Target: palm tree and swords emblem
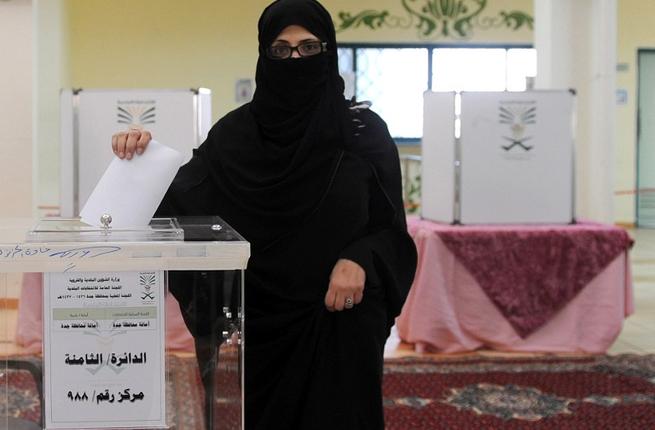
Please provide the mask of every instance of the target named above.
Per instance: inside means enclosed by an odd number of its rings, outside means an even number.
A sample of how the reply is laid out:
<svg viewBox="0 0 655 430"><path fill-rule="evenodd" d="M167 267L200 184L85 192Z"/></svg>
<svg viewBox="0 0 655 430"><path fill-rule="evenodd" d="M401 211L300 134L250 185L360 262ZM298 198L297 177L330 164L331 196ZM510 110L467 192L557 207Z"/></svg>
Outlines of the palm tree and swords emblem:
<svg viewBox="0 0 655 430"><path fill-rule="evenodd" d="M152 290L156 283L156 278L155 274L151 273L143 273L139 275L139 281L140 285L144 288L143 294L141 298L143 300L148 299L153 300L155 299L154 294Z"/></svg>
<svg viewBox="0 0 655 430"><path fill-rule="evenodd" d="M501 146L505 151L509 151L518 146L527 152L531 150L535 147L524 143L531 140L533 136L526 136L527 125L536 124L537 110L536 106L526 107L511 107L499 106L499 119L501 124L506 124L510 126L511 136L502 136L511 143L507 145Z"/></svg>

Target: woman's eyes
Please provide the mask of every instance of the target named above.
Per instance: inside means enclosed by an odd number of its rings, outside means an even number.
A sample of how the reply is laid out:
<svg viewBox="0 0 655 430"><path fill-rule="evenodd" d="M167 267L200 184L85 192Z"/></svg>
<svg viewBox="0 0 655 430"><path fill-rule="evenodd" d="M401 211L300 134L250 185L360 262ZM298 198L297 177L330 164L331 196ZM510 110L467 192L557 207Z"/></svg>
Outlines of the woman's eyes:
<svg viewBox="0 0 655 430"><path fill-rule="evenodd" d="M291 57L294 51L295 51L302 57L314 56L323 52L323 46L321 41L307 41L293 47L291 45L279 43L271 46L267 51L269 56L274 59L285 59Z"/></svg>
<svg viewBox="0 0 655 430"><path fill-rule="evenodd" d="M271 53L275 55L282 55L286 54L289 50L291 46L285 45L275 45L271 47Z"/></svg>
<svg viewBox="0 0 655 430"><path fill-rule="evenodd" d="M308 42L301 45L300 44L300 48L304 50L307 53L315 53L319 52L321 48L320 43L321 42Z"/></svg>

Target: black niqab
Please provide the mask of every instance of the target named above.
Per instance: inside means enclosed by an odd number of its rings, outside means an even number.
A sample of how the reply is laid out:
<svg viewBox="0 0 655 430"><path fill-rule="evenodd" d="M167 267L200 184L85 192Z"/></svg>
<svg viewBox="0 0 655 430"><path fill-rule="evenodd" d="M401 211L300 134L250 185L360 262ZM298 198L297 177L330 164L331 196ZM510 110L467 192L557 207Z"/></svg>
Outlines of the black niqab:
<svg viewBox="0 0 655 430"><path fill-rule="evenodd" d="M251 242L254 254L299 226L317 207L328 189L331 178L337 167L341 149L347 146L352 138L348 107L343 95L344 85L339 73L335 30L330 16L323 6L313 0L278 0L265 9L259 21L259 56L256 75L257 88L252 102L246 108L248 113L239 110L223 119L214 132L220 135L209 137L219 144L201 147L220 193L222 216ZM281 32L289 25L300 25L327 44L327 52L308 58L274 60L267 57L266 50Z"/></svg>
<svg viewBox="0 0 655 430"><path fill-rule="evenodd" d="M321 114L328 115L335 112L326 112L331 107L342 106L344 86L338 68L335 29L329 14L318 2L311 0L279 0L269 6L263 13L258 24L259 34L259 55L256 78L257 88L251 107L264 136L269 139L285 146L301 138L310 129L311 134L316 134L317 130L311 130L313 117L322 110ZM323 55L302 59L274 60L267 57L266 50L283 30L290 25L298 25L303 27L327 44L328 52ZM323 117L333 124L336 118Z"/></svg>

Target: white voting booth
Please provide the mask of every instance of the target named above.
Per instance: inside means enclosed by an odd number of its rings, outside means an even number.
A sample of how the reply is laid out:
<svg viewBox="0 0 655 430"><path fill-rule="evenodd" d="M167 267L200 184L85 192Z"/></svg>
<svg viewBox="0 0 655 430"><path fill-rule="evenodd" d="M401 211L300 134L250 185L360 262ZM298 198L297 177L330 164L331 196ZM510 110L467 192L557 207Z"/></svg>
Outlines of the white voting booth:
<svg viewBox="0 0 655 430"><path fill-rule="evenodd" d="M211 91L202 88L173 90L145 89L122 90L106 89L89 89L63 90L60 97L61 125L61 156L60 199L61 215L65 217L77 216L112 159L111 136L130 127L142 127L150 131L163 144L179 151L185 156L185 162L191 158L192 152L206 137L212 124L211 114Z"/></svg>
<svg viewBox="0 0 655 430"><path fill-rule="evenodd" d="M464 92L460 94L452 92L427 92L424 97L424 133L422 145L422 217L441 222L469 224L502 223L570 223L574 221L574 92L567 91L492 92Z"/></svg>

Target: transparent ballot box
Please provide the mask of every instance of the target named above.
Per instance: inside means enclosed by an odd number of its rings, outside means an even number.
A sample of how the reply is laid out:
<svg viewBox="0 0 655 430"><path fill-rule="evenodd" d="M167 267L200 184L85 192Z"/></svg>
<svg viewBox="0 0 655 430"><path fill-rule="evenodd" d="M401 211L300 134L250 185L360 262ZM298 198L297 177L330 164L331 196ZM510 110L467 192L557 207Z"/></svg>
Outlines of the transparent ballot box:
<svg viewBox="0 0 655 430"><path fill-rule="evenodd" d="M148 227L136 229L93 228L75 219L48 219L37 222L19 219L0 219L0 429L108 429L112 428L231 429L243 429L243 291L244 273L250 253L249 243L218 217L185 217L176 219L154 219Z"/></svg>

